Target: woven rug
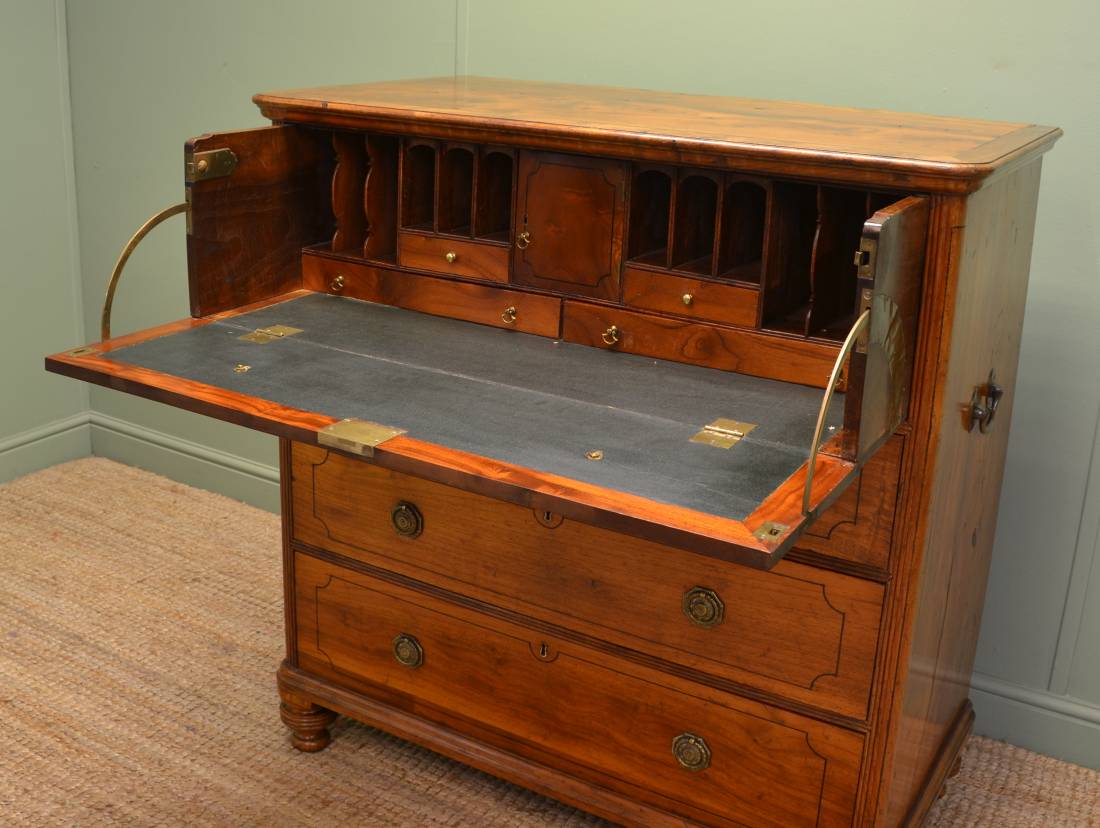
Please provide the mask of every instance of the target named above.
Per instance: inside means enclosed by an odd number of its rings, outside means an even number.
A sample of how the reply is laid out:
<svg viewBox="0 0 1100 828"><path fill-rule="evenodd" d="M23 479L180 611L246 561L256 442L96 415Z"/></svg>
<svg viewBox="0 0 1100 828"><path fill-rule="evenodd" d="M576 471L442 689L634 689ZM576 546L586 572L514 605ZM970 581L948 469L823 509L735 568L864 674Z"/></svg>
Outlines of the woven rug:
<svg viewBox="0 0 1100 828"><path fill-rule="evenodd" d="M339 719L328 750L309 756L293 750L278 716L273 673L282 655L279 519L265 512L107 460L92 458L54 467L0 487L0 825L420 826L595 826L601 821L363 726ZM968 744L963 767L929 821L935 826L1100 826L1100 774L977 737Z"/></svg>

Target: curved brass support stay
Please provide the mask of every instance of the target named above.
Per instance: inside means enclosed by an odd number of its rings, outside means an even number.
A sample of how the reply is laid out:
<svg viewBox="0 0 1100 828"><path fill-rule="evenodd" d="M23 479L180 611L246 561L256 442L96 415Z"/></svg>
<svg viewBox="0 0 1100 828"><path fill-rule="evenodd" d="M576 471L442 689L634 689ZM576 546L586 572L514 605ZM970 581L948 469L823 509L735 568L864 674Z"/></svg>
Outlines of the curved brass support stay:
<svg viewBox="0 0 1100 828"><path fill-rule="evenodd" d="M870 321L871 309L867 308L857 319L844 341L834 364L817 418L813 439L810 447L805 485L802 503L802 513L809 516L812 484L815 470L815 460L819 449L829 407L844 366L863 329Z"/></svg>
<svg viewBox="0 0 1100 828"><path fill-rule="evenodd" d="M165 209L148 219L129 240L121 252L112 272L107 289L101 316L101 340L105 341L111 338L111 316L113 301L119 279L124 268L132 252L150 231L168 218L186 211L189 207L185 201Z"/></svg>

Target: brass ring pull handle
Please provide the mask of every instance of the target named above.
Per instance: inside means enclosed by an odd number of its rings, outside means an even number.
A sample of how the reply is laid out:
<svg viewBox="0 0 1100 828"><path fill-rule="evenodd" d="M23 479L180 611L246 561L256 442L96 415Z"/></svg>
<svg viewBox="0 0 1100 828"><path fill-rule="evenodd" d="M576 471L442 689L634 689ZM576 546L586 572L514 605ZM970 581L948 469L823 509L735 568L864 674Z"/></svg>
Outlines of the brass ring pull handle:
<svg viewBox="0 0 1100 828"><path fill-rule="evenodd" d="M453 251L447 251L444 256L445 260L448 264L453 264L457 258L457 254Z"/></svg>
<svg viewBox="0 0 1100 828"><path fill-rule="evenodd" d="M613 346L619 343L621 338L621 331L616 325L612 325L603 332L602 337L603 342L609 346Z"/></svg>
<svg viewBox="0 0 1100 828"><path fill-rule="evenodd" d="M423 519L421 513L415 505L404 500L395 505L391 512L391 521L397 533L403 537L414 538L418 537L423 530Z"/></svg>
<svg viewBox="0 0 1100 828"><path fill-rule="evenodd" d="M975 389L969 406L967 428L968 432L972 432L976 424L979 429L980 433L987 433L993 423L996 412L1004 395L1004 389L995 382L995 374L991 370L987 383Z"/></svg>
<svg viewBox="0 0 1100 828"><path fill-rule="evenodd" d="M697 586L685 592L682 601L682 611L693 624L706 628L714 627L722 623L724 619L724 603L714 590Z"/></svg>
<svg viewBox="0 0 1100 828"><path fill-rule="evenodd" d="M501 321L507 324L513 324L516 322L518 314L517 308L513 305L506 308L501 315Z"/></svg>
<svg viewBox="0 0 1100 828"><path fill-rule="evenodd" d="M523 231L518 234L516 242L516 247L520 250L526 250L531 241L531 234L527 231Z"/></svg>
<svg viewBox="0 0 1100 828"><path fill-rule="evenodd" d="M820 445L830 402L834 394L844 365L863 329L870 321L871 309L867 308L859 317L850 330L843 343L833 366L818 415L808 457L806 481L802 501L802 512L805 516L810 514L811 493L815 467L815 461Z"/></svg>
<svg viewBox="0 0 1100 828"><path fill-rule="evenodd" d="M113 269L108 286L101 315L101 340L105 341L111 339L111 314L114 297L121 274L132 252L150 231L167 219L173 216L187 211L189 205L184 201L161 211L150 218L138 229L123 248Z"/></svg>
<svg viewBox="0 0 1100 828"><path fill-rule="evenodd" d="M698 772L710 767L712 753L704 738L685 731L674 738L672 744L672 753L681 767L693 772Z"/></svg>
<svg viewBox="0 0 1100 828"><path fill-rule="evenodd" d="M330 291L335 293L343 290L346 282L344 275L338 273L330 282Z"/></svg>
<svg viewBox="0 0 1100 828"><path fill-rule="evenodd" d="M423 649L416 637L406 633L401 633L394 638L392 644L392 650L395 660L401 665L414 669L420 667L423 663L424 658Z"/></svg>

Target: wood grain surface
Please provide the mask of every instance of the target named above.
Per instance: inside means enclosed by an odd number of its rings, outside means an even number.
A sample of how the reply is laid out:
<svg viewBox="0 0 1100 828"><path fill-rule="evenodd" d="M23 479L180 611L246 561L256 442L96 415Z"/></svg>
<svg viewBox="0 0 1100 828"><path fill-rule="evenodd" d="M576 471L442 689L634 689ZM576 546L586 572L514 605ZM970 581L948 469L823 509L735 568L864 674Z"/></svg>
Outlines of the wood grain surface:
<svg viewBox="0 0 1100 828"><path fill-rule="evenodd" d="M253 98L264 115L274 120L353 125L393 132L445 135L466 140L502 142L685 163L726 161L741 168L945 190L975 190L981 179L1027 155L1047 148L1062 132L1053 127L796 103L618 88L473 77L444 77L260 93Z"/></svg>
<svg viewBox="0 0 1100 828"><path fill-rule="evenodd" d="M729 688L732 681L861 721L866 714L882 596L881 585L809 567L782 563L767 573L694 555L532 510L373 466L316 446L294 443L292 453L293 539L548 621L691 670L693 677ZM682 597L696 587L714 590L725 607L723 621L712 628L695 625L683 612ZM400 502L413 503L424 518L423 532L413 540L400 536L391 524L390 511Z"/></svg>
<svg viewBox="0 0 1100 828"><path fill-rule="evenodd" d="M309 672L444 725L499 734L486 740L599 785L618 790L707 825L750 824L775 828L797 825L839 826L850 824L862 738L810 719L700 690L575 643L308 556L299 554L296 565L300 665ZM710 767L693 773L680 767L672 751L673 738L685 733L703 737L711 753ZM395 660L391 644L399 634L414 637L423 651L420 666L408 667Z"/></svg>

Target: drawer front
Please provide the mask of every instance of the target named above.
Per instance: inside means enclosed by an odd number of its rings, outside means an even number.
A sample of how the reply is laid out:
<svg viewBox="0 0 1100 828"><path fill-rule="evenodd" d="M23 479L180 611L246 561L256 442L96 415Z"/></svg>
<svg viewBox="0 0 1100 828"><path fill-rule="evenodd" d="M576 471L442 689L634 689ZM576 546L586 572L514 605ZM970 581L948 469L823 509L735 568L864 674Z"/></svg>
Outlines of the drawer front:
<svg viewBox="0 0 1100 828"><path fill-rule="evenodd" d="M421 312L549 337L558 337L560 329L561 300L553 297L522 292L494 286L467 283L328 258L305 252L302 258L303 286L310 290L333 293Z"/></svg>
<svg viewBox="0 0 1100 828"><path fill-rule="evenodd" d="M404 267L501 282L508 282L509 248L504 246L446 238L427 236L419 233L401 232L399 236L399 264Z"/></svg>
<svg viewBox="0 0 1100 828"><path fill-rule="evenodd" d="M857 734L717 691L709 691L566 640L535 632L515 622L487 615L299 553L295 565L299 658L302 669L460 731L474 729L476 737L706 824L772 826L837 826L850 824L863 740Z"/></svg>
<svg viewBox="0 0 1100 828"><path fill-rule="evenodd" d="M858 719L866 717L883 591L880 584L785 561L769 573L666 547L395 472L313 446L295 443L292 450L293 531L295 539L498 606L513 609L709 676L714 684L742 684ZM400 503L413 504L421 522L415 538L397 532L390 513Z"/></svg>
<svg viewBox="0 0 1100 828"><path fill-rule="evenodd" d="M677 319L620 308L590 304L566 299L563 314L562 338L570 342L635 354L823 388L827 382L837 355L837 347L820 342L796 339L753 330L717 326L708 322Z"/></svg>
<svg viewBox="0 0 1100 828"><path fill-rule="evenodd" d="M757 323L760 293L757 289L654 272L629 267L624 270L623 304L642 309L753 328Z"/></svg>

